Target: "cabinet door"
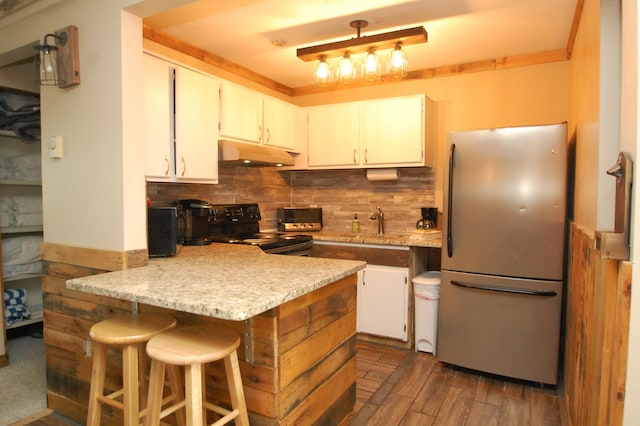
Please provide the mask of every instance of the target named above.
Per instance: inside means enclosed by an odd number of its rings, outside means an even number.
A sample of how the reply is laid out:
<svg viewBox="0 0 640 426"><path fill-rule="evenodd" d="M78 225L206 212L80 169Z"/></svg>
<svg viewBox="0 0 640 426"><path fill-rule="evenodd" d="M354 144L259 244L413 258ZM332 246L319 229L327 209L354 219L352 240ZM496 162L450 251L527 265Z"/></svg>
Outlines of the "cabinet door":
<svg viewBox="0 0 640 426"><path fill-rule="evenodd" d="M263 100L263 144L283 148L292 152L299 152L300 134L300 109L296 106L277 99L265 96Z"/></svg>
<svg viewBox="0 0 640 426"><path fill-rule="evenodd" d="M367 101L362 103L363 116L362 131L363 158L362 162L365 166L416 165L424 165L425 145L425 124L424 95Z"/></svg>
<svg viewBox="0 0 640 426"><path fill-rule="evenodd" d="M143 56L144 76L144 120L146 155L146 175L148 180L157 181L170 181L174 173L174 161L172 149L173 121L173 65L158 58L146 54Z"/></svg>
<svg viewBox="0 0 640 426"><path fill-rule="evenodd" d="M308 109L308 145L309 167L358 167L360 163L360 103L353 102L312 107Z"/></svg>
<svg viewBox="0 0 640 426"><path fill-rule="evenodd" d="M247 142L260 143L262 134L262 97L259 93L241 86L226 82L223 82L220 90L220 136L223 138Z"/></svg>
<svg viewBox="0 0 640 426"><path fill-rule="evenodd" d="M176 174L178 180L218 181L218 134L217 119L219 115L218 106L218 82L213 78L179 66L176 70L175 116L176 150Z"/></svg>
<svg viewBox="0 0 640 426"><path fill-rule="evenodd" d="M359 277L357 297L357 331L370 334L398 339L407 342L408 306L408 268L373 265L368 265L366 269L360 273Z"/></svg>

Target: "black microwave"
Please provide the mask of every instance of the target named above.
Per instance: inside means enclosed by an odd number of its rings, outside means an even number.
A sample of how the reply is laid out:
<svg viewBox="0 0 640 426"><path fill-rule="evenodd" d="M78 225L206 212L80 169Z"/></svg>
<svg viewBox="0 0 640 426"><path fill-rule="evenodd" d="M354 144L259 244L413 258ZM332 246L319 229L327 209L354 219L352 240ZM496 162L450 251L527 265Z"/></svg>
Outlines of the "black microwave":
<svg viewBox="0 0 640 426"><path fill-rule="evenodd" d="M148 249L149 257L163 257L175 255L179 250L180 246L183 242L184 224L184 216L182 206L157 206L155 207L148 207L148 220L147 224L148 232Z"/></svg>

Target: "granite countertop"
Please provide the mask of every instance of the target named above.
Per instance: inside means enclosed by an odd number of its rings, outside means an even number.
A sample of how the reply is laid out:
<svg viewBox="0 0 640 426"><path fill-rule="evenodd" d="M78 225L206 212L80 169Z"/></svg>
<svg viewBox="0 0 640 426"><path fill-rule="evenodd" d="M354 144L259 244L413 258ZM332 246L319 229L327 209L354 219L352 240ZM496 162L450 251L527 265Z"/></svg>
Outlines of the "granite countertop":
<svg viewBox="0 0 640 426"><path fill-rule="evenodd" d="M379 234L375 233L343 233L321 230L323 231L308 233L313 236L314 241L320 241L350 243L387 245L402 246L427 247L439 248L442 247L442 234L440 230L422 230L406 234L392 233Z"/></svg>
<svg viewBox="0 0 640 426"><path fill-rule="evenodd" d="M212 244L208 246L183 246L178 254L172 257L151 259L148 266L67 280L67 288L104 296L228 320L245 320L352 274L366 267L367 262L265 254L259 247L231 244Z"/></svg>

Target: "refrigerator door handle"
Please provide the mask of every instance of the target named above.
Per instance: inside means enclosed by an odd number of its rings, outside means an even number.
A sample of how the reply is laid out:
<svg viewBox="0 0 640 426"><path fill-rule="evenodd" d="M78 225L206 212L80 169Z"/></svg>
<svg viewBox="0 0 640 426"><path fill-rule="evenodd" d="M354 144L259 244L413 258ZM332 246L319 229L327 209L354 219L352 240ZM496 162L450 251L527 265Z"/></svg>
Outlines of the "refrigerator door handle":
<svg viewBox="0 0 640 426"><path fill-rule="evenodd" d="M469 289L474 289L486 291L492 291L506 293L518 294L534 296L545 297L553 297L557 295L557 292L553 291L532 290L528 289L509 287L500 287L482 284L474 284L461 281L453 280L449 282L453 285Z"/></svg>
<svg viewBox="0 0 640 426"><path fill-rule="evenodd" d="M454 164L453 160L455 151L455 144L451 144L450 148L449 157L449 165L448 188L448 197L447 220L447 253L449 258L451 258L453 254L452 241L452 212L453 196L452 192L453 188L453 168Z"/></svg>

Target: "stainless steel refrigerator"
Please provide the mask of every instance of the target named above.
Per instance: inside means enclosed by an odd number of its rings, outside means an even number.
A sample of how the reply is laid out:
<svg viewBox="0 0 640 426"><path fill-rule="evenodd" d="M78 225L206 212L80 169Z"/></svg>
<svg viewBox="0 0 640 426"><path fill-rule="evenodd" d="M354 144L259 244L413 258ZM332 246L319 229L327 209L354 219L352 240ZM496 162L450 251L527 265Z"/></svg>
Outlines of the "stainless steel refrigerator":
<svg viewBox="0 0 640 426"><path fill-rule="evenodd" d="M564 274L567 184L567 125L563 124L505 128L448 133L448 159L445 169L441 297L439 311L437 357L442 362L499 375L547 384L557 384Z"/></svg>

